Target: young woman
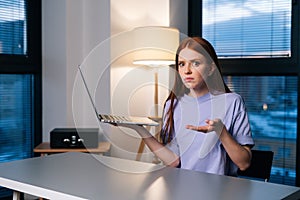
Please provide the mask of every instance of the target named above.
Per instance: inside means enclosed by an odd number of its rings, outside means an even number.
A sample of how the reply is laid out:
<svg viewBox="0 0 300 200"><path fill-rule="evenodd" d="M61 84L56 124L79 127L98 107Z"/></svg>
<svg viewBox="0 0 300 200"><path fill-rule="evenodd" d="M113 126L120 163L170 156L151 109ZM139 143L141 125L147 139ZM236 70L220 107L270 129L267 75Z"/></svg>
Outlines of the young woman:
<svg viewBox="0 0 300 200"><path fill-rule="evenodd" d="M236 175L238 168L244 170L249 166L251 159L251 148L254 144L252 137L246 109L243 100L238 94L231 92L224 82L220 72L220 68L215 50L209 42L202 38L198 37L184 39L179 45L176 56L176 69L177 75L174 86L165 104L163 119L163 127L160 136L161 142L157 141L144 127L136 125L131 125L125 126L135 130L139 133L148 147L167 165L187 169L225 175Z"/></svg>

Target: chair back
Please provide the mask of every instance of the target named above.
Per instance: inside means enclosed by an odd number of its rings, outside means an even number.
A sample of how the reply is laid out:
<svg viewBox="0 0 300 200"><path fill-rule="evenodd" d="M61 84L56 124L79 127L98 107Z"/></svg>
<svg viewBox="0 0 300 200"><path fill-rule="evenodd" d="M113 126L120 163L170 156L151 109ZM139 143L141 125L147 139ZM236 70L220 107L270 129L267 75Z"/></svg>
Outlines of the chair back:
<svg viewBox="0 0 300 200"><path fill-rule="evenodd" d="M251 150L252 152L252 158L250 166L244 171L238 170L238 176L246 177L250 178L261 179L265 181L266 182L268 182L270 178L272 164L273 160L274 152L270 151L255 150Z"/></svg>

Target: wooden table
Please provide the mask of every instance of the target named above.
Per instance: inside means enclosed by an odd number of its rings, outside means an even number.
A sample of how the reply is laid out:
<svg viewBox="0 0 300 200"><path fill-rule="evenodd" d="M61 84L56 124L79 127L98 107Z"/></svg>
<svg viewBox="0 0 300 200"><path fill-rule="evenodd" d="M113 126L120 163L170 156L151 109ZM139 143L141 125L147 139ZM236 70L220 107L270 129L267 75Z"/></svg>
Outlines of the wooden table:
<svg viewBox="0 0 300 200"><path fill-rule="evenodd" d="M108 142L99 142L99 144L97 148L51 148L49 142L44 142L35 147L33 151L36 153L40 153L42 157L43 156L49 154L57 153L72 152L85 152L94 153L102 155L104 153L108 152L110 149L110 143Z"/></svg>

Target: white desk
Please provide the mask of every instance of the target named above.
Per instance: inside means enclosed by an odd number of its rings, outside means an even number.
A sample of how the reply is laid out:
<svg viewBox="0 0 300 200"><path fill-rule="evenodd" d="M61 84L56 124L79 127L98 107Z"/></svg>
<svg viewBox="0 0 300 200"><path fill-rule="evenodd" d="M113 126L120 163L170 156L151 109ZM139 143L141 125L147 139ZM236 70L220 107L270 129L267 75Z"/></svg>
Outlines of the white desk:
<svg viewBox="0 0 300 200"><path fill-rule="evenodd" d="M63 153L0 164L0 185L14 190L49 199L60 200L66 200L70 199L79 200L86 199L97 200L101 199L114 200L120 199L125 200L180 200L184 199L191 200L200 200L198 199L213 200L219 199L226 200L265 200L282 199L300 190L300 188L289 186L248 180L234 177L222 176L180 169L166 167L162 168L158 165L107 157L99 155L84 153L70 152L68 153ZM19 195L15 195L16 200Z"/></svg>

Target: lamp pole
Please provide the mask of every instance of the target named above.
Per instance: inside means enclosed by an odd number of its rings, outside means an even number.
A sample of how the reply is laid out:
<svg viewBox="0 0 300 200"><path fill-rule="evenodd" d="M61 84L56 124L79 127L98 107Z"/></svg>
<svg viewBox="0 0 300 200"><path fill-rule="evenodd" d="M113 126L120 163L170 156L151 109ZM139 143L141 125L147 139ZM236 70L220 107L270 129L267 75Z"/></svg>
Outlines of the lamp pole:
<svg viewBox="0 0 300 200"><path fill-rule="evenodd" d="M158 117L158 72L155 72L154 75L154 79L155 83L154 88L154 117Z"/></svg>

